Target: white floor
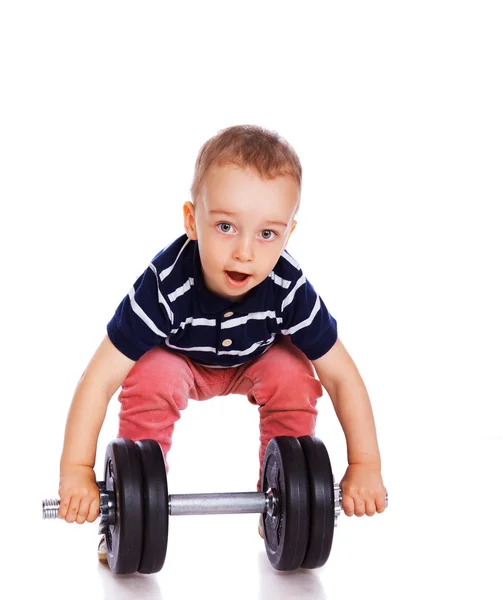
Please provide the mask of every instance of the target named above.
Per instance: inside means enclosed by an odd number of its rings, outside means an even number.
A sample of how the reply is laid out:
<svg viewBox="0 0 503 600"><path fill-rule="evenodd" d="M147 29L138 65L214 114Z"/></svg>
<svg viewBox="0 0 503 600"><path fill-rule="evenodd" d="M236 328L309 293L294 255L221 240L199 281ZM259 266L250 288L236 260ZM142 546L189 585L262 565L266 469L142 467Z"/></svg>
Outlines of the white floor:
<svg viewBox="0 0 503 600"><path fill-rule="evenodd" d="M42 468L29 495L17 489L15 518L4 518L2 539L8 540L10 551L5 556L1 588L17 590L14 597L24 597L37 589L53 598L137 598L168 599L174 597L197 598L211 593L222 599L247 598L261 599L278 598L438 598L473 595L488 600L502 598L501 569L503 522L501 515L503 439L475 438L469 442L451 436L419 440L418 434L402 438L385 425L380 434L384 476L390 497L388 511L371 519L341 516L328 563L317 571L277 572L269 564L257 527L257 515L171 517L167 557L162 571L154 575L115 576L96 560L97 524L74 525L41 519L41 499L52 495ZM228 491L252 491L255 473L255 410L242 397L233 396L204 403L191 403L178 427L171 456L170 493ZM205 427L209 414L226 409L229 419L244 423L240 432L230 432L220 441ZM344 462L340 434L336 429L332 443L326 442L331 454L334 476L339 480ZM320 405L322 439L334 425L325 397ZM203 448L214 438L213 447L199 453L193 445ZM104 432L105 436L116 422L110 418Z"/></svg>

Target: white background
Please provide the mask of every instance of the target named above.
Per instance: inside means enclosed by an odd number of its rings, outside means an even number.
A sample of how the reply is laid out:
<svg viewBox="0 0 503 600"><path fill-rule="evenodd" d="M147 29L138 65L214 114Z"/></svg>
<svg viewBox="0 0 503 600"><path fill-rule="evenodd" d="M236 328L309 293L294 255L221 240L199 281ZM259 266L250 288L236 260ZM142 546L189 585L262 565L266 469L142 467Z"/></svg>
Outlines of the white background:
<svg viewBox="0 0 503 600"><path fill-rule="evenodd" d="M502 257L503 73L502 10L499 1L415 2L84 2L3 2L0 9L0 134L2 398L1 588L23 598L33 587L56 598L198 597L214 593L223 598L369 598L439 598L456 594L501 599L502 519ZM193 168L200 145L224 126L255 123L278 131L296 148L304 168L303 206L289 248L338 321L340 334L366 382L373 405L390 505L386 513L371 518L341 517L329 562L320 570L283 574L271 569L256 531L256 515L172 519L167 561L159 575L115 577L95 562L96 526L41 521L41 499L57 495L59 458L67 410L76 384L119 301L157 252L182 232L182 206L188 198ZM171 493L254 490L257 469L258 415L244 397L232 396L191 404L176 428L169 481ZM344 436L326 394L320 401L317 434L329 448L335 479L340 480L346 467ZM118 403L113 398L100 438L96 471L101 478L104 449L116 433Z"/></svg>

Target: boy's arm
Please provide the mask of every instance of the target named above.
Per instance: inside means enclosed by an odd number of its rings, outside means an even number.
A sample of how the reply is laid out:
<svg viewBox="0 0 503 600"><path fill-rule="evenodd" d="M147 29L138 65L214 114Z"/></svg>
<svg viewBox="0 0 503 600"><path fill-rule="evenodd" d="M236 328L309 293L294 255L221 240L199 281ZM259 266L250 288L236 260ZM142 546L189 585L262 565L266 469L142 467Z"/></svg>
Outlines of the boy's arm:
<svg viewBox="0 0 503 600"><path fill-rule="evenodd" d="M339 338L332 348L322 357L312 361L321 383L328 393L345 434L349 467L341 483L343 490L343 507L346 514L360 516L364 514L371 515L384 510L386 490L383 485L381 475L381 461L374 419L369 397L364 383L355 364Z"/></svg>
<svg viewBox="0 0 503 600"><path fill-rule="evenodd" d="M95 462L98 437L106 414L108 403L134 364L132 360L117 350L108 337L105 336L78 382L68 414L65 432L63 449L60 462L60 505L59 516L70 522L76 521L81 524L86 520L94 520L99 514L99 497L93 469Z"/></svg>

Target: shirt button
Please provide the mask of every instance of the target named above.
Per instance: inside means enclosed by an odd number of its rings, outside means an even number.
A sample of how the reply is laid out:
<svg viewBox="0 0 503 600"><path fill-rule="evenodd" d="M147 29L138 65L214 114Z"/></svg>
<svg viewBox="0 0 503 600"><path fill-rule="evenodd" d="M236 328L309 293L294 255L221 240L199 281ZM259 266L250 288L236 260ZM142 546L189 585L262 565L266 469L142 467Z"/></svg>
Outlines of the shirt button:
<svg viewBox="0 0 503 600"><path fill-rule="evenodd" d="M234 313L230 311L228 312L227 312L222 316L226 317L224 318L231 317Z"/></svg>
<svg viewBox="0 0 503 600"><path fill-rule="evenodd" d="M226 340L223 340L222 345L225 347L227 347L231 345L232 344L232 340L228 339L224 339Z"/></svg>

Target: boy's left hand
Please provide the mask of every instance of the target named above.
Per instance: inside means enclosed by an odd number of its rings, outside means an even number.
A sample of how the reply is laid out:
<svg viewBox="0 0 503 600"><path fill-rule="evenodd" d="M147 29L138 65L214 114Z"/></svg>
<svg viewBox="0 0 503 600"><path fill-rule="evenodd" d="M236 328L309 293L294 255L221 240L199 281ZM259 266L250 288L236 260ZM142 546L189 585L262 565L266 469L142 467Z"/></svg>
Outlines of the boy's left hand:
<svg viewBox="0 0 503 600"><path fill-rule="evenodd" d="M380 470L378 467L368 464L361 463L357 464L350 464L347 469L345 474L340 483L342 491L342 507L346 516L373 516L376 512L381 513L385 510L386 504L386 490L383 484Z"/></svg>

